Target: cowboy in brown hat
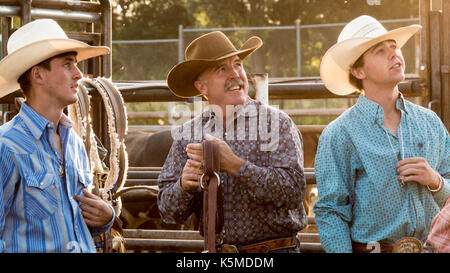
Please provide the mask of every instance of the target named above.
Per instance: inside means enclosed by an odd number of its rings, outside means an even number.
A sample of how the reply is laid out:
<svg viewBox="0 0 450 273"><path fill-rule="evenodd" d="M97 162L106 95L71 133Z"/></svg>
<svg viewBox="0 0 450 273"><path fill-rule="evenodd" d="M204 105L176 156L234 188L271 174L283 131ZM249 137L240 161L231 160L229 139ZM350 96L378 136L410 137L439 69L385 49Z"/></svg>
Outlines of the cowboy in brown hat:
<svg viewBox="0 0 450 273"><path fill-rule="evenodd" d="M339 95L346 95L358 91L360 95L356 104L327 126L320 138L316 155L315 168L319 197L314 209L322 246L328 252L420 252L431 222L450 195L450 138L447 130L434 112L407 101L399 91L398 84L405 79L405 62L400 48L422 27L418 25L407 26L388 31L373 17L363 15L349 22L342 30L337 43L326 52L322 60L320 70L322 80L330 91Z"/></svg>
<svg viewBox="0 0 450 273"><path fill-rule="evenodd" d="M232 248L241 252L299 252L296 233L306 226L306 216L302 201L304 197L305 187L301 136L292 120L285 114L274 108L248 98L248 81L242 61L263 44L259 37L251 37L238 50L222 32L216 31L204 35L194 40L186 49L186 61L179 63L169 72L167 81L169 87L174 94L181 97L190 97L202 95L213 106L201 115L186 123L177 131L177 135L182 135L184 131L191 132L190 136L201 134L200 140L193 137L181 138L174 135L174 142L160 174L158 204L163 221L170 223L183 223L192 212L200 215L202 199L199 180L202 174L202 139L215 140L220 146L220 174L221 186L224 192L223 203L224 226L218 235L217 249ZM272 125L271 132L276 131L278 139L274 145L266 147L270 140L262 136L260 128ZM264 121L262 124L256 125L256 121Z"/></svg>
<svg viewBox="0 0 450 273"><path fill-rule="evenodd" d="M87 191L87 187L93 180L83 142L72 129L73 123L63 112L64 107L77 101L77 87L82 75L77 66L78 61L109 53L109 48L90 46L82 42L68 38L64 31L55 21L48 19L41 19L26 24L13 33L8 41L8 54L0 63L0 96L2 97L21 88L26 100L22 105L19 113L9 122L0 127L0 252L97 252L91 235L99 234L109 229L112 225L115 215L114 209L101 199Z"/></svg>

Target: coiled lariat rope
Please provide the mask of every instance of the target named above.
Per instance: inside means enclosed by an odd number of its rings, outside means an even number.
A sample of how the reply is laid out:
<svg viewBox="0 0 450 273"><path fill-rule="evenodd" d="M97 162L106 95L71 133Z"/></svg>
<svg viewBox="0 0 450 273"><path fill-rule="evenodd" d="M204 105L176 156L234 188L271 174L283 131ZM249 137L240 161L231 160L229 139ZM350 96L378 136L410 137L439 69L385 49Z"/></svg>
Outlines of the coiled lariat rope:
<svg viewBox="0 0 450 273"><path fill-rule="evenodd" d="M127 122L127 114L123 99L120 93L108 79L104 78L97 78L93 79L83 78L80 82L80 86L85 85L89 85L95 88L102 97L107 116L108 134L110 138L109 174L103 186L100 190L102 193L102 197L105 201L112 196L110 193L120 191L125 183L128 166L128 161L127 154L125 150L124 138L128 129Z"/></svg>
<svg viewBox="0 0 450 273"><path fill-rule="evenodd" d="M88 155L91 173L94 175L94 180L92 192L113 206L116 212L117 219L121 212L121 203L120 196L116 195L124 186L128 169L128 157L125 148L124 139L128 129L126 108L121 94L109 79L99 77L94 79L84 78L79 81L78 102L69 107L69 116L75 123L74 129L83 140ZM102 149L101 142L97 143L92 124L90 101L91 97L88 88L93 88L99 93L102 99L107 119L107 126L110 145L109 154L109 169L103 162L99 153ZM119 236L111 236L110 232L108 238L104 239L105 248L107 252L115 250L121 253L124 249L123 244L123 239ZM112 232L122 227L113 226ZM103 151L103 155L106 156L107 151Z"/></svg>

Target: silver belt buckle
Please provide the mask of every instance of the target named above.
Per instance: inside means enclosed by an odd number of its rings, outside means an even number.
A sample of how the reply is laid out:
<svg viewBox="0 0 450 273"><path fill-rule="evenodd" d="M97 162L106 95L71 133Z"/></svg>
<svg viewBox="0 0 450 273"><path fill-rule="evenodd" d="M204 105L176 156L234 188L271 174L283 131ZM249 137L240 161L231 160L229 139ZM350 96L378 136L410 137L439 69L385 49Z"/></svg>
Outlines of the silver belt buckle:
<svg viewBox="0 0 450 273"><path fill-rule="evenodd" d="M422 242L417 239L413 237L405 237L407 238L398 239L400 240L396 241L393 247L392 253L420 253L423 251Z"/></svg>

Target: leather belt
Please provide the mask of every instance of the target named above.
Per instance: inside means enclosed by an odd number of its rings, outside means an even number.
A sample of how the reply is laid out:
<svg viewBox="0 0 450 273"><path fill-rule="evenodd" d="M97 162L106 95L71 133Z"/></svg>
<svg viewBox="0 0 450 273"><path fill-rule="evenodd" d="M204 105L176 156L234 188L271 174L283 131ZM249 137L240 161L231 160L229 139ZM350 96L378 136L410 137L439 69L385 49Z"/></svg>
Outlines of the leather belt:
<svg viewBox="0 0 450 273"><path fill-rule="evenodd" d="M407 237L400 239L393 244L390 244L381 242L377 242L369 244L364 243L352 242L353 253L421 253L423 250L423 246L421 242L417 239L413 237Z"/></svg>
<svg viewBox="0 0 450 273"><path fill-rule="evenodd" d="M222 187L220 187L220 178L218 174L220 170L220 157L219 144L213 141L204 140L203 145L204 173L201 178L201 186L203 190L203 224L204 246L204 250L212 253L216 253L216 234L221 232L223 227L223 212Z"/></svg>
<svg viewBox="0 0 450 273"><path fill-rule="evenodd" d="M295 247L299 245L299 241L293 236L274 239L267 240L238 247L232 245L224 244L217 250L222 253L267 253L271 251L288 248Z"/></svg>

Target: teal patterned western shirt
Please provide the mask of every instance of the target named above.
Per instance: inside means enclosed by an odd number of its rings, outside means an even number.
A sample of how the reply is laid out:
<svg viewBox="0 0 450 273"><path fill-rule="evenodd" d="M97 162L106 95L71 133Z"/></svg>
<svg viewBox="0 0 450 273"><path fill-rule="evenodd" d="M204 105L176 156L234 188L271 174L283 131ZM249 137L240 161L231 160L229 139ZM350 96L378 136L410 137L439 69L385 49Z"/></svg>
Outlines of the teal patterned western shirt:
<svg viewBox="0 0 450 273"><path fill-rule="evenodd" d="M400 96L395 105L402 115L397 137L383 126L383 107L361 95L356 105L349 109L337 119L328 125L321 135L316 156L315 167L319 197L314 209L322 245L327 252L352 252L352 241L363 243L382 241L390 243L404 237L415 237L422 241L426 239L431 222L450 195L450 140L448 132L435 113L405 100ZM444 185L441 191L433 195L426 187L415 182L406 182L402 188L396 175L396 165L399 160L407 157L424 157L430 166L444 177Z"/></svg>

